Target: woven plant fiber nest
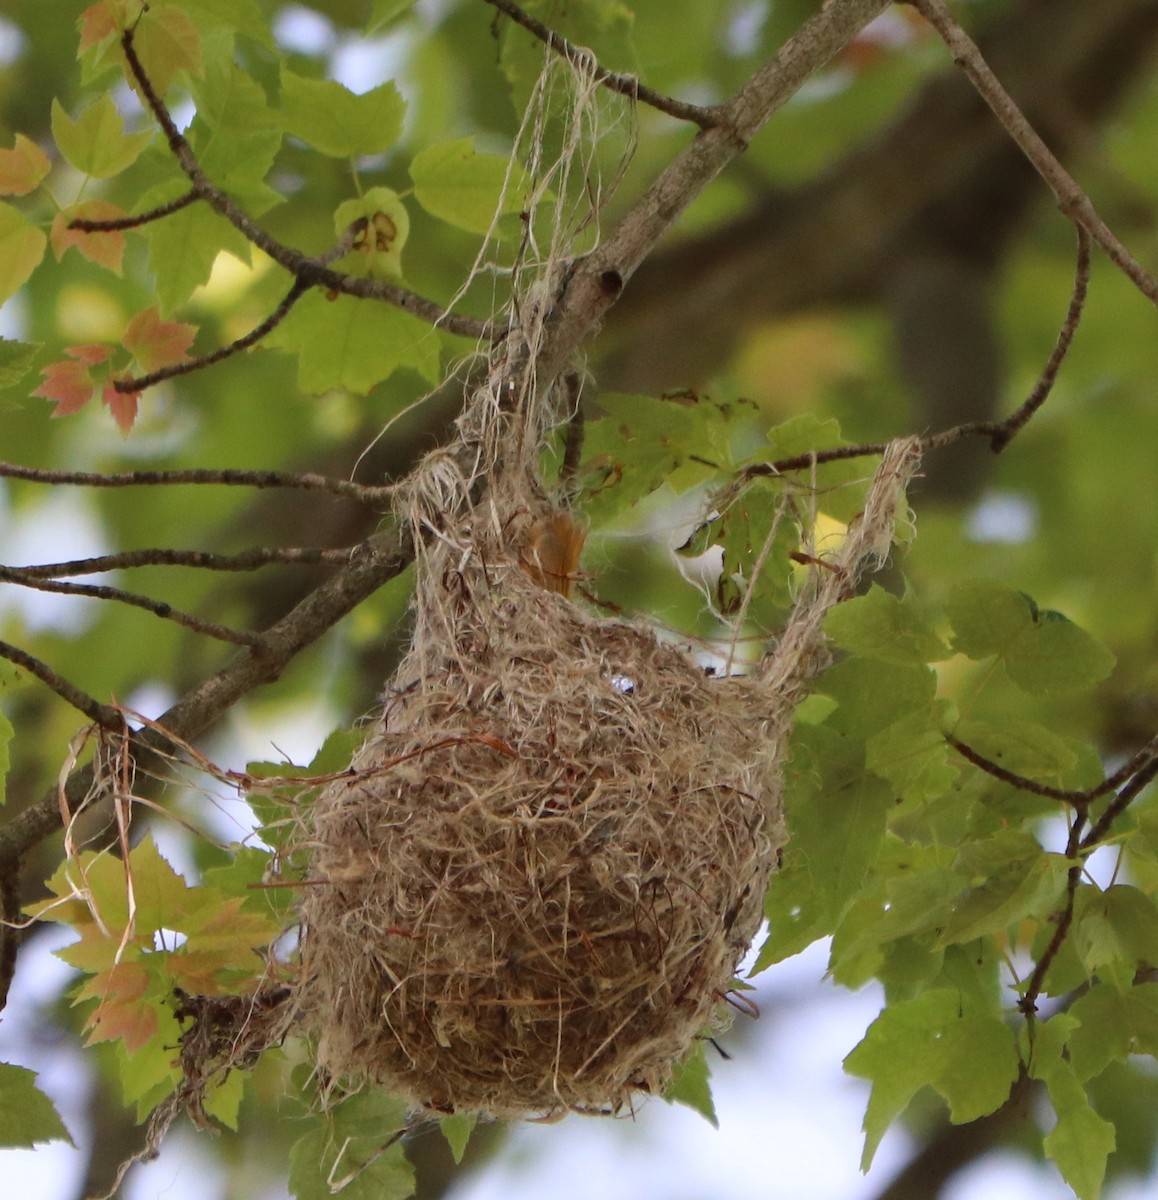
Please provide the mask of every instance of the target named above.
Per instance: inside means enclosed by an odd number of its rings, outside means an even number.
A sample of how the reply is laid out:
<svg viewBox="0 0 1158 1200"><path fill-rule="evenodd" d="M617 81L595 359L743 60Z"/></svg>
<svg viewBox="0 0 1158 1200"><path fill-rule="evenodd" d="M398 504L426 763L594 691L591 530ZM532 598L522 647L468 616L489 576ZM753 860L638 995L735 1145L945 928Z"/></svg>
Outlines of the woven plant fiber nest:
<svg viewBox="0 0 1158 1200"><path fill-rule="evenodd" d="M353 778L329 785L312 813L315 885L304 902L306 1016L317 1032L319 1063L332 1077L380 1082L427 1109L523 1116L564 1111L616 1112L636 1093L660 1093L695 1038L719 1020L726 991L761 919L763 891L784 838L772 776L763 764L757 683L743 678L716 679L640 625L594 618L531 580L513 557L486 564L476 557L444 578L433 622L420 611L416 646L394 680L378 722L355 762Z"/></svg>
<svg viewBox="0 0 1158 1200"><path fill-rule="evenodd" d="M773 647L751 675L714 678L643 625L593 616L550 588L549 575L528 559L528 493L518 488L447 520L439 464L430 471L411 521L431 534L418 545L414 640L349 775L328 785L308 812L305 831L312 853L311 883L302 905L304 942L297 1011L316 1041L319 1068L345 1087L380 1083L427 1110L523 1117L572 1111L614 1113L641 1094L660 1094L697 1037L720 1021L735 971L760 923L764 889L785 841L779 790L793 711L823 659L823 616L885 559L920 452L915 439L891 442L871 481L864 510L824 570L812 572Z"/></svg>

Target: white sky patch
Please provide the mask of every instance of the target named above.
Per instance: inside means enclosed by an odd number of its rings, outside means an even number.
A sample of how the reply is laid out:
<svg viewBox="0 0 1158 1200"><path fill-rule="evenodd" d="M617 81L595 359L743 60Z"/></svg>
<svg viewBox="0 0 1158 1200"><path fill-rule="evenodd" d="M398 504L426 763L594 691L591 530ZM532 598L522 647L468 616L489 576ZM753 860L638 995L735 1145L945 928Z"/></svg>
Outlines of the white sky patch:
<svg viewBox="0 0 1158 1200"><path fill-rule="evenodd" d="M0 16L0 67L8 66L17 61L26 48L26 39L20 28L13 23Z"/></svg>
<svg viewBox="0 0 1158 1200"><path fill-rule="evenodd" d="M974 542L996 544L1020 544L1028 541L1037 533L1039 515L1036 504L1027 496L1015 492L993 490L985 492L966 519L966 534Z"/></svg>
<svg viewBox="0 0 1158 1200"><path fill-rule="evenodd" d="M53 562L93 556L109 552L100 524L83 495L76 489L52 489L37 505L22 510L18 522L14 520L4 491L0 489L0 561L16 566L45 562L48 555ZM83 597L54 594L9 585L0 594L0 619L17 612L30 632L53 630L75 634L96 618L98 601ZM107 574L85 576L84 582L92 584L109 583L112 577Z"/></svg>
<svg viewBox="0 0 1158 1200"><path fill-rule="evenodd" d="M331 68L333 77L352 91L361 94L391 80L397 80L411 52L414 36L410 29L402 28L376 38L344 40L334 51Z"/></svg>
<svg viewBox="0 0 1158 1200"><path fill-rule="evenodd" d="M276 42L284 49L308 55L322 55L331 52L336 42L336 34L332 24L316 11L295 5L283 10L274 22L273 31Z"/></svg>
<svg viewBox="0 0 1158 1200"><path fill-rule="evenodd" d="M724 36L725 48L730 55L737 58L754 53L758 47L760 35L768 17L768 7L764 0L751 0L736 7L729 21Z"/></svg>
<svg viewBox="0 0 1158 1200"><path fill-rule="evenodd" d="M23 292L19 292L0 305L0 337L12 340L20 340L27 335L28 323L28 304L27 297Z"/></svg>
<svg viewBox="0 0 1158 1200"><path fill-rule="evenodd" d="M858 40L870 41L882 46L901 47L911 44L915 38L914 27L898 12L890 7L866 26L858 36Z"/></svg>
<svg viewBox="0 0 1158 1200"><path fill-rule="evenodd" d="M1073 1200L1074 1193L1063 1182L1052 1164L1031 1162L1025 1156L1002 1150L984 1156L961 1171L949 1184L940 1200L1005 1200L1009 1198L1030 1198L1034 1200ZM1138 1196L1153 1197L1152 1183L1145 1192L1138 1191ZM1115 1189L1110 1194L1124 1200L1124 1195Z"/></svg>
<svg viewBox="0 0 1158 1200"><path fill-rule="evenodd" d="M18 970L0 1026L0 1061L26 1067L38 1072L37 1086L50 1097L72 1135L82 1137L87 1127L88 1070L82 1053L71 1038L44 1023L44 1012L77 973L51 953L76 940L72 929L57 925L44 928L22 948ZM76 1194L84 1161L84 1150L55 1141L30 1150L0 1150L0 1176L5 1182L5 1194L49 1200L63 1200Z"/></svg>

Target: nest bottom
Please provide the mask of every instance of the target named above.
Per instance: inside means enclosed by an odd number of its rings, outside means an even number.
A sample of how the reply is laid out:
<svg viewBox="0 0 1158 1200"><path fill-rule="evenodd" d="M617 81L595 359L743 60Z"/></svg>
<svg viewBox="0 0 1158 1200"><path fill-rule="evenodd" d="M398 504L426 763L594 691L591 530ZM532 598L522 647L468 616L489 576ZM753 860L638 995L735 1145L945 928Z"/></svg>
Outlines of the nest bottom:
<svg viewBox="0 0 1158 1200"><path fill-rule="evenodd" d="M404 664L379 726L361 751L353 778L328 786L311 815L314 885L304 903L303 1011L318 1040L319 1065L335 1080L380 1082L427 1109L523 1116L566 1111L615 1112L630 1104L634 1093L661 1093L696 1037L720 1022L725 993L761 919L763 890L783 839L777 797L759 765L761 732L753 686L742 680L715 680L646 631L625 623L588 620L565 601L528 585L524 594L494 597L473 640Z"/></svg>

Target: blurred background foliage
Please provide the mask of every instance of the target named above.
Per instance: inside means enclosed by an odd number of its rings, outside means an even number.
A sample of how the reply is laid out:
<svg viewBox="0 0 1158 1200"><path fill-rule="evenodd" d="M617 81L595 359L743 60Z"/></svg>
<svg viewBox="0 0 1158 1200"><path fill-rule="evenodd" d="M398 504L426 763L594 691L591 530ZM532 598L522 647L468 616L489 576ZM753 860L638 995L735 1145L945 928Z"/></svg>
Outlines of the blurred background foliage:
<svg viewBox="0 0 1158 1200"><path fill-rule="evenodd" d="M852 441L923 431L1012 411L1031 388L1058 332L1073 278L1073 232L911 9L896 6L806 88L690 211L660 253L642 269L588 353L584 406L597 417L600 394L688 389L723 404L745 400L768 426L803 413L835 418ZM1151 737L1158 714L1158 340L1153 309L1109 263L1095 261L1087 313L1050 402L999 460L978 446L928 457L916 503L919 530L902 564L906 585L937 602L961 579L995 576L1087 627L1116 653L1118 669L1096 692L1042 702L1037 718L1096 743L1110 761ZM412 409L427 383L405 368L364 395L302 393L293 356L263 349L150 391L128 439L97 406L57 421L26 380L0 393L0 457L27 466L107 471L182 466L309 470L371 482L396 477L446 434L458 398L452 386ZM1157 263L1158 11L1150 0L978 0L958 6L1003 80L1141 261ZM473 134L481 150L507 152L519 122L508 79L524 87L528 44L477 0L393 4L383 0L241 4L273 38L237 37L238 60L273 95L281 63L308 77L339 77L359 92L393 78L409 105L402 143L358 168L363 185L408 189L412 154L433 140ZM375 516L333 498L219 488L86 491L7 481L0 488L0 559L16 564L156 545L236 551L255 545L344 546L368 534ZM636 72L655 88L704 103L726 97L817 6L809 0L542 1L534 11L616 69ZM52 598L0 591L0 632L94 695L155 709L224 662L228 651L125 605ZM303 726L319 735L367 711L404 640L405 578L389 586L237 711L207 743L208 754L272 756L258 731ZM42 363L73 342L112 339L152 295L145 238L132 234L120 279L71 253L44 266L0 312L3 335L43 344ZM6 0L0 19L0 146L20 132L47 147L53 97L75 113L86 93L76 61L76 0ZM675 547L688 535L688 514L663 504L593 531L584 568L599 595L687 632L708 630L700 591L681 583ZM273 567L248 578L152 567L115 581L218 621L259 628L285 613L321 575L314 567ZM315 254L333 241L333 209L355 193L349 166L287 140L268 179L281 196L260 218L278 238ZM0 665L0 701L16 727L7 809L16 812L54 781L78 716L34 681ZM242 334L271 310L280 286L266 264L223 255L178 314L200 327L198 352ZM668 117L611 104L617 117L597 150L604 179L624 174L603 215L612 222L691 134ZM443 226L412 205L406 283L442 303L454 296L479 246L478 237ZM947 1130L933 1113L917 1134L906 1195L933 1197L960 1166L1010 1134L996 1119L988 1137ZM107 1183L110 1164L138 1134L102 1091L89 1114L97 1129L86 1182ZM243 1180L275 1136L259 1078L242 1137L223 1137L217 1149ZM171 166L161 142L100 193L129 209ZM1110 1165L1148 1170L1155 1129L1144 1120ZM439 1195L451 1178L445 1148L433 1137L420 1176L425 1195ZM1125 1066L1101 1082L1111 1109L1142 1084ZM26 896L34 898L60 850L52 844L26 866ZM60 166L50 184L62 204L75 196L78 180ZM460 311L488 315L490 284L470 290ZM468 341L441 334L444 365L470 352ZM123 86L116 98L135 126L149 127Z"/></svg>

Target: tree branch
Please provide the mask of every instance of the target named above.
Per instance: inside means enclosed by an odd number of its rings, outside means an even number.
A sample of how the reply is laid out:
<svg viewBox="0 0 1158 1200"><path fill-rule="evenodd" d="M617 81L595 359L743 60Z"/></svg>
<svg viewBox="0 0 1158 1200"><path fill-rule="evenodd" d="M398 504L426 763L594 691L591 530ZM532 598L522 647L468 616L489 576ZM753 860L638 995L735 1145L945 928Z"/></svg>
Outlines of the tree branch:
<svg viewBox="0 0 1158 1200"><path fill-rule="evenodd" d="M102 704L65 679L39 659L23 650L5 641L0 641L0 657L27 671L97 725L107 729L121 729L124 723L116 709Z"/></svg>
<svg viewBox="0 0 1158 1200"><path fill-rule="evenodd" d="M80 218L71 220L68 225L68 229L88 233L123 231L136 229L177 212L202 198L197 189L193 188L176 199L141 213L113 219L99 220Z"/></svg>
<svg viewBox="0 0 1158 1200"><path fill-rule="evenodd" d="M742 153L752 136L792 97L807 80L855 37L861 29L888 7L889 0L826 0L824 6L720 108L721 123L700 132L690 145L669 164L594 252L578 262L564 285L548 323L546 341L537 360L537 376L541 387L554 380L570 361L572 355L603 318L643 260L694 199L730 163Z"/></svg>
<svg viewBox="0 0 1158 1200"><path fill-rule="evenodd" d="M327 266L324 261L307 256L282 244L260 227L225 193L209 180L188 141L179 130L144 69L134 45L134 30L128 27L121 36L121 44L131 76L145 102L164 134L174 158L191 183L193 192L229 222L250 242L291 273L302 288L322 287L332 291L389 303L433 325L469 338L490 338L500 332L492 321L458 316L399 285L346 275Z"/></svg>
<svg viewBox="0 0 1158 1200"><path fill-rule="evenodd" d="M153 566L181 566L223 572L242 572L256 570L268 565L299 564L303 565L338 564L346 562L355 548L320 549L285 547L259 547L232 555L201 551L164 548L150 548L53 563L45 563L19 567L0 567L13 577L13 582L19 583L27 579L45 579L102 573L108 571Z"/></svg>
<svg viewBox="0 0 1158 1200"><path fill-rule="evenodd" d="M910 0L938 32L952 53L955 61L963 70L1011 137L1053 192L1059 208L1074 223L1084 228L1109 257L1153 303L1158 304L1158 281L1137 262L1099 215L1087 194L1068 172L1034 129L982 56L977 46L952 16L942 0Z"/></svg>
<svg viewBox="0 0 1158 1200"><path fill-rule="evenodd" d="M4 1010L14 975L21 938L20 923L21 919L20 874L19 860L14 860L0 864L0 1010Z"/></svg>
<svg viewBox="0 0 1158 1200"><path fill-rule="evenodd" d="M609 90L633 100L638 100L674 118L693 123L705 129L720 124L724 119L719 106L707 107L688 103L663 94L645 85L635 76L613 72L595 63L595 80ZM540 40L551 50L576 67L594 63L591 51L577 46L526 12L510 0L485 0L490 4Z"/></svg>
<svg viewBox="0 0 1158 1200"><path fill-rule="evenodd" d="M287 294L272 312L248 333L209 353L160 368L141 376L114 379L113 384L116 391L123 394L139 392L166 380L195 372L222 361L255 345L276 328L287 316L298 300L308 291L310 287L299 277L294 282Z"/></svg>
<svg viewBox="0 0 1158 1200"><path fill-rule="evenodd" d="M710 377L754 324L815 307L875 302L890 294L908 265L932 252L947 254L983 282L1023 226L1027 210L1040 189L1034 172L961 71L948 70L929 79L894 120L815 177L786 191L767 183L742 216L652 254L608 320L597 375L606 389L631 392L693 386ZM1104 119L1149 69L1158 35L1158 11L1150 0L1023 0L987 28L982 45L987 61L1038 127L1047 129L1056 148L1070 154L1081 149L1080 135ZM930 424L991 416L986 397L970 394L971 408L936 414Z"/></svg>
<svg viewBox="0 0 1158 1200"><path fill-rule="evenodd" d="M350 561L330 579L311 592L293 610L263 633L262 642L186 692L151 726L128 734L130 749L144 770L171 744L162 729L183 741L192 741L253 689L278 677L288 664L372 593L402 572L413 559L412 544L393 526L350 551ZM19 859L34 845L61 827L60 794L72 808L85 798L93 781L92 767L84 767L71 775L61 794L55 787L0 828L0 867ZM123 722L118 711L97 706L101 724L123 731ZM18 651L20 665L26 665L24 652Z"/></svg>
<svg viewBox="0 0 1158 1200"><path fill-rule="evenodd" d="M365 485L310 473L297 473L277 471L226 469L194 469L163 471L147 470L108 474L32 468L0 461L0 478L11 478L51 485L82 486L98 488L168 485L210 485L250 487L257 489L282 488L324 492L376 506L389 503L395 491L394 487Z"/></svg>
<svg viewBox="0 0 1158 1200"><path fill-rule="evenodd" d="M18 570L0 566L0 581L42 592L113 601L142 609L160 618L172 621L197 633L235 645L256 646L260 644L260 635L235 630L174 608L167 603L111 586L68 583L28 575Z"/></svg>

